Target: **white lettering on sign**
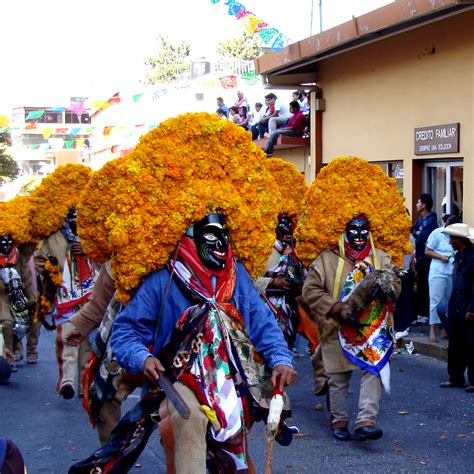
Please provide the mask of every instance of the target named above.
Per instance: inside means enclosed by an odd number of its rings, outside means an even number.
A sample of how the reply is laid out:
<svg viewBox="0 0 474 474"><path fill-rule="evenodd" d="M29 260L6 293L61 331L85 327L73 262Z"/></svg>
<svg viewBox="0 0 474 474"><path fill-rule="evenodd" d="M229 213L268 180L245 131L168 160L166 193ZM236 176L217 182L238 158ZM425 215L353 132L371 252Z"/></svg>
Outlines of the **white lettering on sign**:
<svg viewBox="0 0 474 474"><path fill-rule="evenodd" d="M427 130L416 131L416 141L423 141L430 140L434 138L434 131L431 129Z"/></svg>
<svg viewBox="0 0 474 474"><path fill-rule="evenodd" d="M440 139L453 138L456 136L456 130L453 126L452 128L446 128L436 129L436 138Z"/></svg>
<svg viewBox="0 0 474 474"><path fill-rule="evenodd" d="M416 154L456 153L459 152L459 123L450 123L418 128L414 128L415 155Z"/></svg>

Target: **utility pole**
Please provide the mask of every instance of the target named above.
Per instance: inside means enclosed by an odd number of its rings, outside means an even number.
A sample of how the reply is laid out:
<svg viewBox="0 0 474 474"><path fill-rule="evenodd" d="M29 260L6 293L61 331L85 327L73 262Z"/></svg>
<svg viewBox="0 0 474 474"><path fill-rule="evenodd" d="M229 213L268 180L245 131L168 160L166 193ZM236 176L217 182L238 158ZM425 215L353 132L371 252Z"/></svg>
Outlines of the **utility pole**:
<svg viewBox="0 0 474 474"><path fill-rule="evenodd" d="M319 33L323 32L322 31L322 0L318 0L318 4L319 24ZM314 7L314 0L310 0L311 2L310 26L310 36L314 35L313 34L313 27Z"/></svg>
<svg viewBox="0 0 474 474"><path fill-rule="evenodd" d="M322 28L322 0L319 0L319 32L321 33L323 31Z"/></svg>

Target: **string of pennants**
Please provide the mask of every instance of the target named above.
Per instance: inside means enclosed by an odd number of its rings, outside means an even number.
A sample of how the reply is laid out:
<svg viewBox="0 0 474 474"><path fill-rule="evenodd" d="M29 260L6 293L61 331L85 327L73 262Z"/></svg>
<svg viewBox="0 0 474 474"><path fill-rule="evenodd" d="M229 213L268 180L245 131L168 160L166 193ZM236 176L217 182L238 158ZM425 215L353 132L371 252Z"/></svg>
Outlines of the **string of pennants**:
<svg viewBox="0 0 474 474"><path fill-rule="evenodd" d="M139 136L156 127L156 124L149 125L143 124L130 126L80 127L71 127L53 128L49 127L39 130L45 140L48 140L48 143L23 145L26 148L35 150L47 151L50 149L69 149L80 148L88 144L86 136L90 136L99 131L102 131L102 136L109 137L120 135L123 138L129 138L135 135ZM53 135L61 135L78 136L78 138L64 139Z"/></svg>
<svg viewBox="0 0 474 474"><path fill-rule="evenodd" d="M279 51L292 42L289 38L284 35L277 29L272 27L264 21L256 16L243 5L235 0L227 0L224 4L227 8L227 12L229 16L233 16L238 20L243 20L243 23L245 30L252 34L258 34L265 45L276 51ZM214 5L221 3L221 0L211 0L211 4Z"/></svg>

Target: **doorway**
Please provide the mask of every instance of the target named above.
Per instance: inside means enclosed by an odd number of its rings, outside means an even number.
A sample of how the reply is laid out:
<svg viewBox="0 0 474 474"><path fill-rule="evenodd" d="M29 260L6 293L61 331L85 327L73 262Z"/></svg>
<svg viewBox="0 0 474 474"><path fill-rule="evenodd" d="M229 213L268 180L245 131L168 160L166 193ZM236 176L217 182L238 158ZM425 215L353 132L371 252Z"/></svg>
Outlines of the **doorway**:
<svg viewBox="0 0 474 474"><path fill-rule="evenodd" d="M454 161L445 161L427 162L424 164L423 177L423 192L430 194L433 198L433 211L437 213L439 219L446 214L457 214L462 220L463 206L463 162L458 160Z"/></svg>

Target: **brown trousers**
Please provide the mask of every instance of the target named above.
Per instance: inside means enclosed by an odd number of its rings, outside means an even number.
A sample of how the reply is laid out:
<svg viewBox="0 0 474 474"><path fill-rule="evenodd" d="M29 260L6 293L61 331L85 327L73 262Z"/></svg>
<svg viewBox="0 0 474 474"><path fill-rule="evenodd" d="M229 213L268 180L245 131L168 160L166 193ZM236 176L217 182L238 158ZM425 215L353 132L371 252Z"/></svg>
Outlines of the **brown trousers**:
<svg viewBox="0 0 474 474"><path fill-rule="evenodd" d="M201 406L193 392L187 387L176 381L174 387L180 394L191 410L191 414L190 418L186 420L181 417L171 402L166 398L160 406L160 416L161 420L159 426L166 458L167 470L168 474L206 474L206 434L208 422L208 418L201 410Z"/></svg>
<svg viewBox="0 0 474 474"><path fill-rule="evenodd" d="M361 382L359 396L358 412L355 424L355 429L367 426L375 426L380 402L382 386L380 378L368 372L364 372ZM348 426L349 422L347 407L347 400L352 371L336 373L329 374L329 392L330 404L331 428L335 429Z"/></svg>
<svg viewBox="0 0 474 474"><path fill-rule="evenodd" d="M313 370L314 388L314 392L316 395L322 391L325 385L328 381L328 376L325 370L324 364L322 358L321 346L319 344L311 357L311 361Z"/></svg>
<svg viewBox="0 0 474 474"><path fill-rule="evenodd" d="M75 328L71 322L67 321L57 327L56 346L56 355L58 364L59 374L56 390L58 393L66 384L70 384L74 387L76 368L77 366L79 394L82 392L81 386L82 376L86 367L90 354L90 347L87 339L81 342L80 347L74 347L67 344L66 339L67 335Z"/></svg>
<svg viewBox="0 0 474 474"><path fill-rule="evenodd" d="M105 401L99 413L101 420L96 423L96 427L98 432L100 444L104 445L111 433L118 423L121 417L121 405L134 390L137 387L126 384L121 379L118 383L118 390L113 401Z"/></svg>

